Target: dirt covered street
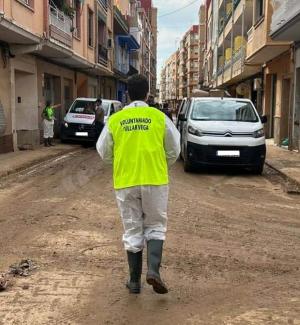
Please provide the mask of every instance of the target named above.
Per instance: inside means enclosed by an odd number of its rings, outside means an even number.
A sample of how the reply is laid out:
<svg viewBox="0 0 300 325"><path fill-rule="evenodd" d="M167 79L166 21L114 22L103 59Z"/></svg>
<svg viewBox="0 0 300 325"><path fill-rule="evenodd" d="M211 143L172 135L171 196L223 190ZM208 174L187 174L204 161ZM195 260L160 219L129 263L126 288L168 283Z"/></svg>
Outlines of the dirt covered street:
<svg viewBox="0 0 300 325"><path fill-rule="evenodd" d="M29 277L13 277L7 290L0 292L0 325L23 324L146 324L196 325L277 324L300 324L300 195L286 195L281 186L267 176L260 177L242 173L238 174L212 173L184 174L181 161L171 170L171 185L168 235L163 263L162 275L170 287L170 294L163 296L156 295L144 282L141 296L129 295L124 285L127 275L127 262L121 241L122 229L112 187L110 168L104 166L94 150L85 148L82 152L66 156L0 181L0 273L8 270L9 266L24 259L32 259L38 267Z"/></svg>

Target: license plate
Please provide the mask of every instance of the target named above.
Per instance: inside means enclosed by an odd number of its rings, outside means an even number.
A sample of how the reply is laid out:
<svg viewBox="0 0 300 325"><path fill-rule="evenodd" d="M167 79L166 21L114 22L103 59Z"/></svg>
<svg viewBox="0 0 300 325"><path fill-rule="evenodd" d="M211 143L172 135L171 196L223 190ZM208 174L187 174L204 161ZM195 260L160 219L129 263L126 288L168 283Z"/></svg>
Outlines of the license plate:
<svg viewBox="0 0 300 325"><path fill-rule="evenodd" d="M222 157L240 157L240 151L235 151L223 150L225 151L219 150L221 151L217 151L217 156Z"/></svg>
<svg viewBox="0 0 300 325"><path fill-rule="evenodd" d="M84 137L88 137L88 132L76 132L75 135L77 136Z"/></svg>

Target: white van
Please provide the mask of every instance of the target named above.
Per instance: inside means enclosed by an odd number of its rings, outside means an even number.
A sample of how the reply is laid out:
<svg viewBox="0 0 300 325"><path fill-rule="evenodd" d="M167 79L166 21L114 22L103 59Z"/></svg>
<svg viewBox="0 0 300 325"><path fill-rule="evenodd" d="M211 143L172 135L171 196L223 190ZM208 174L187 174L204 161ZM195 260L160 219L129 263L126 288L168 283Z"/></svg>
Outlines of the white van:
<svg viewBox="0 0 300 325"><path fill-rule="evenodd" d="M231 98L216 98L208 97L206 98L192 98L186 100L179 113L177 126L181 134L181 154L184 161L184 170L188 172L197 166L236 166L250 168L255 174L262 174L266 155L266 148L263 124L267 122L266 116L260 117L251 101L247 99Z"/></svg>
<svg viewBox="0 0 300 325"><path fill-rule="evenodd" d="M67 113L61 126L61 133L60 135L62 143L68 140L73 140L88 141L93 142L97 141L97 134L94 123L95 117L95 112L94 110L97 98L77 98L73 103ZM116 112L122 109L122 105L120 101L102 99L102 106L105 112L105 124L110 116Z"/></svg>

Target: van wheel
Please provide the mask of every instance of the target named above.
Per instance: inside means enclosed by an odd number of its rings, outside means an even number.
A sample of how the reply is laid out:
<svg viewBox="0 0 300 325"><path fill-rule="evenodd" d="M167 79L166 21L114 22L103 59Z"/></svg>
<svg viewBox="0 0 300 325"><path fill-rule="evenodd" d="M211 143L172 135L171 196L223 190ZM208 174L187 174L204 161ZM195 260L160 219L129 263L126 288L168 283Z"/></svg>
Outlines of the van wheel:
<svg viewBox="0 0 300 325"><path fill-rule="evenodd" d="M185 172L189 173L194 171L194 167L193 165L186 156L185 156L183 160L183 164L184 170Z"/></svg>
<svg viewBox="0 0 300 325"><path fill-rule="evenodd" d="M262 175L264 168L264 164L261 164L252 168L252 173L255 175Z"/></svg>

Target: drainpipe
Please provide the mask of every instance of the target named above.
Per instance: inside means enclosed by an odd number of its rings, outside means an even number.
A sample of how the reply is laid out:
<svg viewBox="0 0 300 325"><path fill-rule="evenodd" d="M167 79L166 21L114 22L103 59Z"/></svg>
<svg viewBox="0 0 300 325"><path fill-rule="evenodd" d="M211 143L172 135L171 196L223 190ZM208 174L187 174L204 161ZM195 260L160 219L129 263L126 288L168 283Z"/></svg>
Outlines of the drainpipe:
<svg viewBox="0 0 300 325"><path fill-rule="evenodd" d="M44 0L44 6L43 10L44 18L44 35L43 35L45 39L48 39L49 37L49 2L48 0Z"/></svg>

